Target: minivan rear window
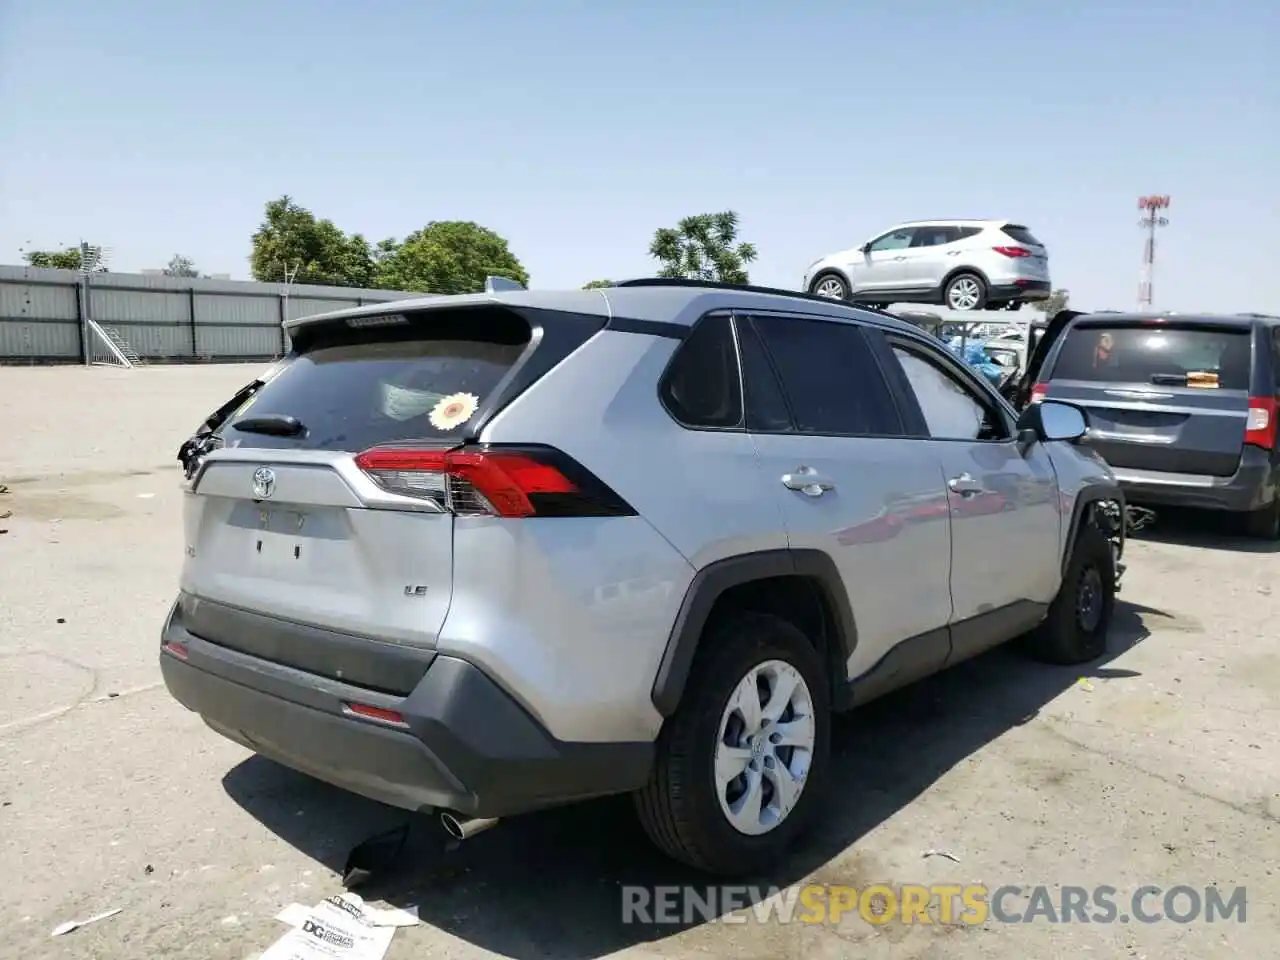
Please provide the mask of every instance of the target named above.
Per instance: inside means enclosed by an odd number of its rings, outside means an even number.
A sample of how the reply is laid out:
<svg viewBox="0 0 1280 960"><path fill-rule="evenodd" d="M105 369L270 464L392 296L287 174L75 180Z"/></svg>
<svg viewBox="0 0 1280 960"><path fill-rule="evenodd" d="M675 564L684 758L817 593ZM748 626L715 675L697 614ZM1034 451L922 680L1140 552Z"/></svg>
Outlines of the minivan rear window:
<svg viewBox="0 0 1280 960"><path fill-rule="evenodd" d="M1014 240L1019 243L1036 246L1044 246L1025 226L1014 224L1008 224L1003 227L1001 231Z"/></svg>
<svg viewBox="0 0 1280 960"><path fill-rule="evenodd" d="M1248 390L1251 359L1251 338L1248 331L1223 328L1163 325L1085 325L1068 330L1050 378L1115 383L1135 383L1231 390Z"/></svg>
<svg viewBox="0 0 1280 960"><path fill-rule="evenodd" d="M531 328L522 318L510 312L473 310L453 316L432 316L399 325L337 330L317 336L312 344L253 397L220 432L226 446L328 450L359 452L375 445L408 441L457 439L467 432L477 411L521 357L531 339ZM297 435L281 435L268 429L238 429L237 424L292 417L302 425Z"/></svg>

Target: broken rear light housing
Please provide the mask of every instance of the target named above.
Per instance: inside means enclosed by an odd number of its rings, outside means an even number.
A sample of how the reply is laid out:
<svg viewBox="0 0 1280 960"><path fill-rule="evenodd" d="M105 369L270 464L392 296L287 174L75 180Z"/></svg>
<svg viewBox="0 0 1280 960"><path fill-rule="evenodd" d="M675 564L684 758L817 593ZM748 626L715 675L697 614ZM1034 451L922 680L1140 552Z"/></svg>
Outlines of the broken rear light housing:
<svg viewBox="0 0 1280 960"><path fill-rule="evenodd" d="M469 445L451 449L387 446L368 449L355 458L355 464L383 490L397 495L432 501L458 516L488 516L508 518L633 516L637 512L610 487L572 458L553 447L540 445Z"/></svg>
<svg viewBox="0 0 1280 960"><path fill-rule="evenodd" d="M1248 411L1244 443L1257 446L1269 451L1275 449L1277 438L1277 400L1273 397L1251 397L1248 402Z"/></svg>

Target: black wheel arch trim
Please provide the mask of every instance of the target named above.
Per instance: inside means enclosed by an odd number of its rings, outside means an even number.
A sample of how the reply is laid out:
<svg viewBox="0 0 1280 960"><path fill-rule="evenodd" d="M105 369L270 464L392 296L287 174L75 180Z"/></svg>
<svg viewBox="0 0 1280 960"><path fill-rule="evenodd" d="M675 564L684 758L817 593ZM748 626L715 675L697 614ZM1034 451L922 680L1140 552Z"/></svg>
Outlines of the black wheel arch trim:
<svg viewBox="0 0 1280 960"><path fill-rule="evenodd" d="M1123 492L1118 483L1103 481L1092 481L1083 486L1076 496L1069 527L1065 538L1061 566L1062 572L1065 573L1070 563L1078 542L1078 535L1083 524L1096 504L1108 501L1117 501L1120 506L1122 519L1120 525L1121 550L1123 551L1125 532L1125 522L1124 517L1125 501Z"/></svg>
<svg viewBox="0 0 1280 960"><path fill-rule="evenodd" d="M673 625L651 692L651 701L663 717L670 717L679 706L703 632L715 603L729 589L752 581L787 576L809 577L817 584L836 624L837 636L828 638L827 656L833 690L843 687L848 681L846 664L857 644L856 624L849 600L837 567L829 555L819 550L799 549L775 549L734 556L715 561L696 572L686 592Z"/></svg>

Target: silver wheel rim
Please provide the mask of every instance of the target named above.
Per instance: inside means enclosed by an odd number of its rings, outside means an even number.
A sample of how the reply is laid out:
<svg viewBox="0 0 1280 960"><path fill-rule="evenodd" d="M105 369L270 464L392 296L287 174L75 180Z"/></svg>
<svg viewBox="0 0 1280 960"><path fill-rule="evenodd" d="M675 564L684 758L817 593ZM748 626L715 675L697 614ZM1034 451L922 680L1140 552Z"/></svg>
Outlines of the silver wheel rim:
<svg viewBox="0 0 1280 960"><path fill-rule="evenodd" d="M973 310L978 303L980 290L977 281L966 277L959 279L952 284L949 290L949 303L952 308L958 310Z"/></svg>
<svg viewBox="0 0 1280 960"><path fill-rule="evenodd" d="M815 288L814 292L819 296L834 299L844 299L843 283L838 279L833 277L826 277Z"/></svg>
<svg viewBox="0 0 1280 960"><path fill-rule="evenodd" d="M737 831L750 836L764 835L779 826L795 808L803 792L812 760L816 733L811 692L797 669L782 660L771 660L755 666L738 682L722 714L714 759L715 784L722 812Z"/></svg>

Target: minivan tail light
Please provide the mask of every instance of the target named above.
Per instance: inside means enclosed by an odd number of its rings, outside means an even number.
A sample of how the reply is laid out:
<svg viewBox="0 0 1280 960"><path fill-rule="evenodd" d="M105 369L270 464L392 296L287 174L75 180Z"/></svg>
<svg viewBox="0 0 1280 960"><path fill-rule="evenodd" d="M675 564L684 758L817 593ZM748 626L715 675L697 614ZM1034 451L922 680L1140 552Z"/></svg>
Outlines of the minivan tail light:
<svg viewBox="0 0 1280 960"><path fill-rule="evenodd" d="M1030 403L1038 403L1045 399L1048 388L1048 384L1042 382L1033 385L1030 396Z"/></svg>
<svg viewBox="0 0 1280 960"><path fill-rule="evenodd" d="M1273 397L1250 397L1249 402L1248 415L1245 436L1245 443L1271 450L1275 448L1277 436L1277 400Z"/></svg>
<svg viewBox="0 0 1280 960"><path fill-rule="evenodd" d="M371 448L355 457L356 466L387 492L412 498L430 500L453 514L513 518L552 516L631 516L636 512L610 488L566 454L551 447L492 445L441 450L398 447Z"/></svg>
<svg viewBox="0 0 1280 960"><path fill-rule="evenodd" d="M1016 246L996 246L991 248L996 252L1010 258L1022 258L1032 256L1031 252L1027 248Z"/></svg>

